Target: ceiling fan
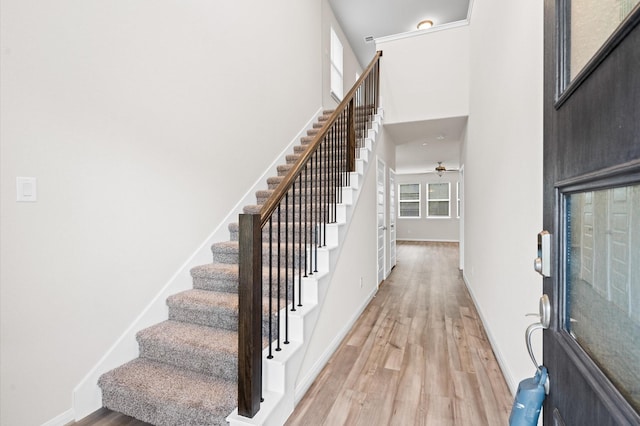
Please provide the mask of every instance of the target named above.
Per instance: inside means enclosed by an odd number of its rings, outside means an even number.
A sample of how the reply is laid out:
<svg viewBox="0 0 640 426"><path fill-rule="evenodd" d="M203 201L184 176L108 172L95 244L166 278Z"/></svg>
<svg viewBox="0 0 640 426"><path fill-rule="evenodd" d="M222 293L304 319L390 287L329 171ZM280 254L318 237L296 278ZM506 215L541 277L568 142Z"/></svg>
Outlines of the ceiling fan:
<svg viewBox="0 0 640 426"><path fill-rule="evenodd" d="M445 172L458 171L460 170L458 169L448 169L443 165L441 161L439 161L437 166L435 167L435 171L438 175L440 178Z"/></svg>

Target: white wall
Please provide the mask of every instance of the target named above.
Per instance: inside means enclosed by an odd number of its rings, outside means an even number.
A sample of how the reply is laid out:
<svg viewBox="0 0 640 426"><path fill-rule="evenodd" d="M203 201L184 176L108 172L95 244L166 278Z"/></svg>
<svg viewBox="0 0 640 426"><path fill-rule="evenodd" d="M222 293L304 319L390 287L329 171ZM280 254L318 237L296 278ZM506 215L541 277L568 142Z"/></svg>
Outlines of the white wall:
<svg viewBox="0 0 640 426"><path fill-rule="evenodd" d="M268 165L322 104L321 6L319 2L282 0L253 4L164 0L68 1L3 0L1 7L1 248L1 394L1 425L39 425L69 411L72 390L194 250L200 245ZM39 182L37 203L15 203L15 176L36 176Z"/></svg>
<svg viewBox="0 0 640 426"><path fill-rule="evenodd" d="M411 241L440 241L455 242L459 241L460 226L457 214L457 202L456 183L459 182L459 173L455 172L447 172L441 177L434 173L410 174L403 174L397 175L397 184L406 183L410 184L419 183L421 200L420 204L420 218L397 218L397 239ZM450 218L427 218L426 215L427 210L426 187L428 183L446 183L450 183ZM399 213L399 206L397 209Z"/></svg>
<svg viewBox="0 0 640 426"><path fill-rule="evenodd" d="M532 317L524 318L525 313L537 312L542 286L542 278L533 271L532 261L536 254L536 236L542 226L542 181L543 3L533 0L514 2L507 0L486 1L475 0L470 27L470 63L471 75L468 132L464 149L465 227L464 276L474 298L511 389L515 391L518 381L533 374L534 368L527 354L523 336L528 324L535 321ZM535 336L536 352L541 353L541 336Z"/></svg>
<svg viewBox="0 0 640 426"><path fill-rule="evenodd" d="M380 156L388 167L394 167L395 163L393 146L382 132L378 137L375 152L370 154L367 172L363 180L361 191L344 244L317 323L315 328L296 383L297 387L308 385L311 376L319 373L321 368L327 361L355 320L357 315L377 288L377 264L376 165L376 155ZM362 279L362 288L359 284Z"/></svg>
<svg viewBox="0 0 640 426"><path fill-rule="evenodd" d="M385 123L420 121L438 118L467 116L469 109L469 26L462 26L443 30L434 29L419 35L403 39L377 40L376 48L383 51L383 60L381 68L381 85L382 103L385 109Z"/></svg>

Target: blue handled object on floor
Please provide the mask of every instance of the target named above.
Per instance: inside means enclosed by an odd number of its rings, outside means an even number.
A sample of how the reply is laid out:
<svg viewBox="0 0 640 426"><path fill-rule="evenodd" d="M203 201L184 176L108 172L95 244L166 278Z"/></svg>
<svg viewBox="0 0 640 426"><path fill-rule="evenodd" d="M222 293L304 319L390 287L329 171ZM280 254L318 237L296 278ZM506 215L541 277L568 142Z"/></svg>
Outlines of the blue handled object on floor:
<svg viewBox="0 0 640 426"><path fill-rule="evenodd" d="M543 402L546 395L545 386L548 376L546 367L540 366L537 370L534 377L520 381L509 418L509 426L535 426L537 425Z"/></svg>

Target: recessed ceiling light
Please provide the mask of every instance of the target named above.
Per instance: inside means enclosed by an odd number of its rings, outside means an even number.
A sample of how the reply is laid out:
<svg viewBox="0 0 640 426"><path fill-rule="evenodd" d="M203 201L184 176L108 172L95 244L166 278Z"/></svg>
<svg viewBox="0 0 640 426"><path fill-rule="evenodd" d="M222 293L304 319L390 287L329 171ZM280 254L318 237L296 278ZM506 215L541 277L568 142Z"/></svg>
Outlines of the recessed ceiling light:
<svg viewBox="0 0 640 426"><path fill-rule="evenodd" d="M441 134L437 136L436 139L439 140L444 140L445 138L445 136Z"/></svg>
<svg viewBox="0 0 640 426"><path fill-rule="evenodd" d="M427 29L433 26L433 21L428 19L424 20L423 20L417 24L417 28L418 30L422 30Z"/></svg>

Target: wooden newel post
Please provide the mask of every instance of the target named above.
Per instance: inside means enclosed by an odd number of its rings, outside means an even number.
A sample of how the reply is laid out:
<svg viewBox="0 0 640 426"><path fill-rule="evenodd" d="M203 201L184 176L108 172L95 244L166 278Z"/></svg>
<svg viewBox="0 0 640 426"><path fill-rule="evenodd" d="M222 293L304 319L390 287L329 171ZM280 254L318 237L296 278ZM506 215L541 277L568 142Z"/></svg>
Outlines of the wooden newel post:
<svg viewBox="0 0 640 426"><path fill-rule="evenodd" d="M239 221L239 312L238 335L238 415L252 418L259 411L260 407L262 380L262 335L262 241L260 215L240 214Z"/></svg>
<svg viewBox="0 0 640 426"><path fill-rule="evenodd" d="M349 101L348 110L348 117L347 140L347 159L348 171L355 171L355 150L356 146L355 123L355 113L354 102L353 98Z"/></svg>

